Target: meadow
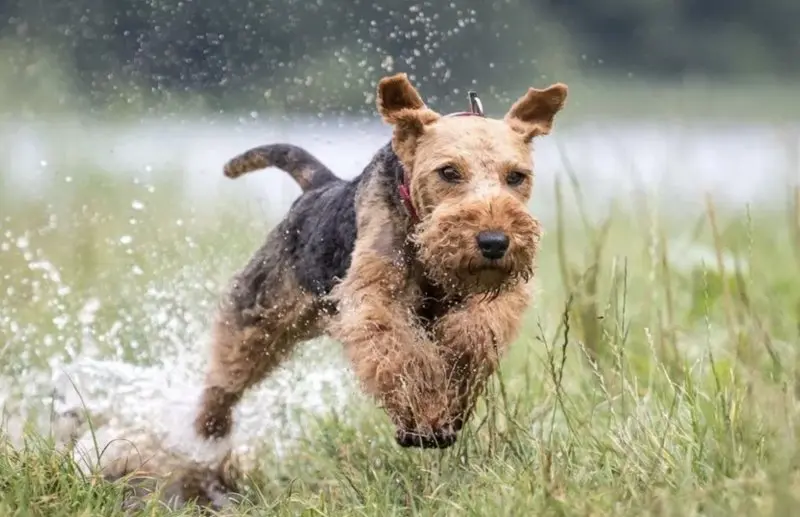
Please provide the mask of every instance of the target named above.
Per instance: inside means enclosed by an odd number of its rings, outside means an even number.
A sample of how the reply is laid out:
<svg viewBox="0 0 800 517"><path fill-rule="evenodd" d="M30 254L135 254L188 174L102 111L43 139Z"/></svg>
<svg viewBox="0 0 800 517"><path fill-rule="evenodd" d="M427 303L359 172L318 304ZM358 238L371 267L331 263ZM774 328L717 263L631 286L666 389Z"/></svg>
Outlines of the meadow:
<svg viewBox="0 0 800 517"><path fill-rule="evenodd" d="M549 206L535 286L537 300L525 317L525 328L455 447L444 451L403 450L394 445L393 430L381 410L356 401L353 409L314 417L285 455L263 453L245 485L242 503L224 515L509 515L598 516L789 515L800 502L800 418L797 347L800 322L800 190L789 188L768 203L731 205L717 202L713 192L686 206L640 193L612 197L605 210L588 210L593 193L569 169L536 192ZM212 196L193 201L185 196L188 171L166 167L149 172L147 179L111 174L95 165L74 163L48 165L55 175L32 195L17 195L9 175L0 174L0 381L8 424L0 438L0 516L77 516L120 515L125 486L82 474L40 426L14 424L14 409L25 406L45 412L49 372L83 354L146 366L161 363L203 334L226 279L246 260L274 221L261 207ZM300 374L310 376L327 360L325 355L300 356ZM173 512L153 504L141 515L193 515L195 508ZM328 344L325 352L337 356L337 344Z"/></svg>

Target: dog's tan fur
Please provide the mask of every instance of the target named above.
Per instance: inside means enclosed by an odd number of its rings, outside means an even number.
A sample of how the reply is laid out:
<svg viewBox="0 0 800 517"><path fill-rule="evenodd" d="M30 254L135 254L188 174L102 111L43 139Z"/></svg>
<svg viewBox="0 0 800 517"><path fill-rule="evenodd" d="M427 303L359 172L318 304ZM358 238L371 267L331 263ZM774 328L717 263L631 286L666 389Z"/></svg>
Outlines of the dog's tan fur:
<svg viewBox="0 0 800 517"><path fill-rule="evenodd" d="M568 89L559 83L544 90L529 89L500 120L478 117L443 117L427 107L403 73L383 79L378 86L377 108L383 119L393 126L392 147L410 180L411 202L420 220L418 225L387 202L376 175L366 180L355 197L357 235L348 272L327 297L337 305L338 316L323 322L322 302L293 281L292 265L280 258L280 248L268 252L279 256L267 285L269 304L258 304L253 314L236 314L234 309L224 306L218 320L202 408L195 427L202 436L225 436L229 433L231 411L245 390L256 384L283 360L297 343L326 332L341 342L365 390L381 402L401 432L412 432L422 436L452 435L466 420L470 406L516 335L521 316L530 301L526 283L532 274L541 231L538 222L526 210L533 186L533 164L529 145L533 137L550 133L555 115L563 106ZM499 230L510 237L509 251L502 259L486 265L475 253L475 234L486 229ZM266 153L249 152L226 164L226 174L235 177L267 164ZM444 166L454 167L461 179L455 183L442 181L438 171ZM426 303L438 314L430 321L420 321L418 315ZM308 188L314 178L307 168L299 168L301 184ZM509 186L508 174L522 175L522 182ZM433 285L438 295L428 300Z"/></svg>
<svg viewBox="0 0 800 517"><path fill-rule="evenodd" d="M317 337L321 331L319 319L320 307L310 295L301 292L289 270L283 272L273 286L274 304L265 308L258 314L252 315L255 324L243 326L236 323L243 315L234 313L231 307L223 305L214 324L212 355L206 379L202 402L202 413L198 415L196 426L199 433L203 435L223 436L229 434L231 422L231 411L246 390L259 382L283 361L291 352L296 343Z"/></svg>
<svg viewBox="0 0 800 517"><path fill-rule="evenodd" d="M518 331L520 317L530 300L524 281L531 276L540 235L539 223L525 209L533 188L533 167L529 144L534 135L549 133L554 115L562 108L567 89L559 84L542 91L532 89L511 108L504 121L472 117L445 118L427 108L403 74L382 80L378 89L378 108L384 120L394 126L392 145L411 179L412 202L422 222L413 229L368 187L360 199L358 214L358 237L347 277L335 289L333 296L340 301L340 316L328 330L344 344L358 376L369 393L379 398L400 429L412 429L423 435L459 428L468 415L469 407ZM487 228L500 229L512 237L510 252L497 267L474 274L470 272L476 233ZM444 298L465 298L444 312L427 332L413 317L422 303L420 284L426 277L444 289ZM455 165L465 181L455 185L441 181L436 171L444 165ZM525 181L514 190L506 187L502 178L512 170L526 173ZM502 294L492 300L468 295L497 290ZM406 241L414 243L417 260L409 260Z"/></svg>
<svg viewBox="0 0 800 517"><path fill-rule="evenodd" d="M376 161L353 183L342 182L308 153L292 161L286 147L266 146L246 152L225 165L226 176L236 177L260 167L277 164L295 177L306 193L235 280L217 318L205 390L195 424L196 431L205 438L220 438L230 434L232 410L244 393L276 368L298 343L326 333L341 342L362 387L382 405L397 428L397 442L403 445L447 447L451 445L492 373L517 334L530 299L527 284L533 273L542 229L526 207L533 189L532 138L550 133L554 118L564 105L568 89L560 83L543 90L529 89L500 120L475 116L444 117L428 107L403 73L379 81L376 107L384 120L393 127L391 146L394 155ZM298 226L305 221L322 221L327 209L344 226L352 223L354 235L343 275L325 275L335 283L316 293L302 268L325 268L324 260L298 251L307 241L290 240L314 226ZM478 248L475 235L490 230L508 236L508 249L501 258L489 260ZM398 161L410 188L414 218L396 198L392 160ZM336 205L334 196L345 197L352 185L350 204ZM343 241L329 243L325 253L334 253ZM349 206L355 213L352 222L343 214ZM329 188L333 201L319 201ZM447 168L457 179L446 179L442 170Z"/></svg>

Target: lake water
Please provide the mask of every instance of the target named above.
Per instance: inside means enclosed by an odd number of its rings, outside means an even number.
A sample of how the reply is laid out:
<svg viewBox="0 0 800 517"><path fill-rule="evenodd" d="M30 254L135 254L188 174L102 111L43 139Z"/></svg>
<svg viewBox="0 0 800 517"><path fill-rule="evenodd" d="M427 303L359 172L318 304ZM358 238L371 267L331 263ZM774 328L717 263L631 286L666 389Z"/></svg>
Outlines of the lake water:
<svg viewBox="0 0 800 517"><path fill-rule="evenodd" d="M107 124L70 120L19 124L11 121L0 123L0 165L10 178L8 185L21 195L35 193L40 182L61 181L66 175L75 174L75 165L94 167L115 174L130 174L144 179L167 169L179 171L184 177L188 196L242 196L259 199L270 213L281 215L300 191L288 176L276 170L256 174L234 183L224 178L220 171L225 160L255 145L284 141L305 147L342 177L351 178L361 171L377 148L389 139L390 129L378 121L362 119L265 121L255 117L247 120L203 119L178 121L150 120L120 124ZM796 184L800 175L800 123L777 125L753 123L673 123L654 121L591 121L579 124L557 126L553 134L536 141L537 181L534 203L538 210L548 212L552 207L553 181L570 166L579 180L589 203L601 203L643 188L652 192L672 207L699 201L709 191L720 202L741 203L764 203L785 192L786 184Z"/></svg>

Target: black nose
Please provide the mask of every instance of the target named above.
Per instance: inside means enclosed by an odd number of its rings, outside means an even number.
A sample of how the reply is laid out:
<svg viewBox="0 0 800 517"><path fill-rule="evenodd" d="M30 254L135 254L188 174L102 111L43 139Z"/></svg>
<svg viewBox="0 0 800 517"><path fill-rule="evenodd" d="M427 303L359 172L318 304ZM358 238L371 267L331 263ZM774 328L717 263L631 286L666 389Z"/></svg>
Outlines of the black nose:
<svg viewBox="0 0 800 517"><path fill-rule="evenodd" d="M499 259L503 257L509 246L509 239L506 234L500 231L483 231L477 234L477 243L484 257L488 259Z"/></svg>

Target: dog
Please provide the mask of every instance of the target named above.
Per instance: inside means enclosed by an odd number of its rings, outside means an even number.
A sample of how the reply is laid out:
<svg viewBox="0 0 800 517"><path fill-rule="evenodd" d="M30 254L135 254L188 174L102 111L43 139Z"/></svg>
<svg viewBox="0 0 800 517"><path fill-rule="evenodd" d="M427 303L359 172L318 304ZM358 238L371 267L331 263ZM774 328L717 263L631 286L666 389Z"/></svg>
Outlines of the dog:
<svg viewBox="0 0 800 517"><path fill-rule="evenodd" d="M282 363L299 343L327 334L341 343L361 387L384 408L396 428L396 441L402 447L449 448L473 411L474 403L518 332L523 314L531 301L528 284L533 275L541 233L540 223L527 209L534 181L531 145L535 137L550 134L556 114L565 106L568 88L559 82L544 89L531 88L511 106L502 119L487 118L478 110L444 117L427 106L407 76L401 73L381 79L377 88L377 110L392 129L391 141L378 151L360 175L349 181L340 178L306 150L289 144L266 145L249 150L227 162L223 174L232 179L262 168L277 167L289 173L304 191L243 269L235 275L222 301L214 324L209 366L194 429L205 440L222 440L232 431L232 410L246 392Z"/></svg>

